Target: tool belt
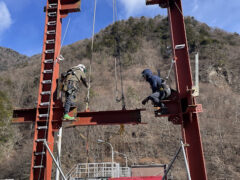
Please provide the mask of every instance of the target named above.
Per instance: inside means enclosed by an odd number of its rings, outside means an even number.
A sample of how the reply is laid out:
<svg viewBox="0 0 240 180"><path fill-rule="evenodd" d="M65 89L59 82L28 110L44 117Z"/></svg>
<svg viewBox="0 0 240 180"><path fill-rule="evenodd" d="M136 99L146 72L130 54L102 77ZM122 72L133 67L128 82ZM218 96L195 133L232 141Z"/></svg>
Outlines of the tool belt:
<svg viewBox="0 0 240 180"><path fill-rule="evenodd" d="M171 90L169 86L165 83L162 83L161 87L159 89L160 93L161 91L164 92L165 96L164 98L168 98L171 94Z"/></svg>

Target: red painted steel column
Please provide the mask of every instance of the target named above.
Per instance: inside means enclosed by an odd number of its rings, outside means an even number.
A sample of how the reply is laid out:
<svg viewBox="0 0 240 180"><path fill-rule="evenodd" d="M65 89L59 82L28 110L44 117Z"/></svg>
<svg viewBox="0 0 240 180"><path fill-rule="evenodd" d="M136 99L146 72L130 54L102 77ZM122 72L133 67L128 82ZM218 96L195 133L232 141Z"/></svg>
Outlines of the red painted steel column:
<svg viewBox="0 0 240 180"><path fill-rule="evenodd" d="M182 128L183 138L185 143L190 145L186 149L187 158L189 162L190 172L192 180L206 180L207 178L203 152L200 133L197 113L187 112L188 105L195 105L195 99L191 93L188 89L192 89L192 77L191 72L190 61L188 51L188 46L186 38L185 28L184 23L184 18L182 13L182 9L181 0L176 0L170 2L168 9L168 13L171 32L173 53L176 62L175 64L176 84L180 99L181 103L181 108L183 113L182 120L183 118Z"/></svg>
<svg viewBox="0 0 240 180"><path fill-rule="evenodd" d="M32 109L28 109L14 110L13 119L14 122L35 122L34 138L33 145L32 157L30 175L30 180L34 180L51 179L52 165L52 158L49 153L44 146L44 142L48 142L47 143L51 151L53 151L54 143L54 132L58 130L62 125L62 120L63 110L62 103L56 99L56 95L57 85L57 81L59 74L59 64L57 59L60 54L61 42L61 36L62 18L66 17L68 13L75 12L79 12L80 8L81 0L47 0L47 4L44 9L46 12L45 20L45 24L42 55L41 62L41 69L39 85L38 98L38 103L36 108Z"/></svg>
<svg viewBox="0 0 240 180"><path fill-rule="evenodd" d="M53 114L54 98L54 94L57 88L57 83L56 83L59 76L59 64L57 59L59 55L61 46L61 39L62 25L60 13L61 4L60 0L57 0L58 7L57 8L56 28L55 42L55 45L54 50L55 48L54 57L54 61L53 70L52 83L51 98L51 105L49 117L50 117L48 124L49 129L48 132L48 140L47 140L49 148L50 148L51 152L53 152L54 144L54 133L52 125L53 118ZM52 167L52 158L49 152L47 150L46 155L46 170L45 179L51 179ZM56 119L59 120L60 122L60 119Z"/></svg>
<svg viewBox="0 0 240 180"><path fill-rule="evenodd" d="M46 8L46 14L44 36L43 49L41 63L41 70L39 86L38 97L38 104L36 114L36 119L34 137L32 157L32 161L30 179L38 180L41 179L51 179L52 165L52 158L49 153L44 146L43 143L46 140L51 151L53 151L54 143L54 133L52 124L53 120L53 109L55 100L54 95L57 86L56 82L58 78L59 72L59 64L57 61L57 57L59 56L61 41L61 17L60 12L61 4L60 0L48 0ZM57 119L59 124L61 124L61 119Z"/></svg>
<svg viewBox="0 0 240 180"><path fill-rule="evenodd" d="M39 111L41 100L41 94L43 86L41 82L43 81L43 74L42 74L44 70L45 51L46 49L47 31L47 24L49 20L49 18L47 14L48 10L46 10L45 21L44 37L43 42L43 46L41 62L41 71L39 84L38 99L38 106L36 111L36 115L35 120L36 118L34 136L33 145L32 158L30 174L30 180L44 179L45 168L34 168L35 165L41 165L46 163L44 155L39 156L35 156L35 152L39 152L39 153L44 151L43 148L43 143L37 143L36 141L40 135L42 139L45 133L46 132L39 132L38 129L38 121L40 121L39 115ZM47 7L49 6L49 2L47 0Z"/></svg>

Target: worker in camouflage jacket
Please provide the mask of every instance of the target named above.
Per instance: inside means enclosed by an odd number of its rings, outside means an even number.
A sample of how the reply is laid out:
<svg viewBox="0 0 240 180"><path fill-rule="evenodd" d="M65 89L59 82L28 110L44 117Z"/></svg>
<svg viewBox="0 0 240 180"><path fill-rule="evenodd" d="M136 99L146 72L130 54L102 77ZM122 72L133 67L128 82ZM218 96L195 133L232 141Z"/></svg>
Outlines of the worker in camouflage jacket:
<svg viewBox="0 0 240 180"><path fill-rule="evenodd" d="M63 119L66 120L73 120L76 118L69 116L70 107L73 105L73 101L74 101L76 97L76 93L78 90L80 86L80 84L83 84L87 89L88 87L88 85L86 79L86 68L83 64L79 64L79 65L73 67L66 72L62 73L61 75L62 87L62 91L65 92L64 114Z"/></svg>
<svg viewBox="0 0 240 180"><path fill-rule="evenodd" d="M150 100L151 100L154 106L157 107L163 111L160 112L165 113L167 112L167 110L165 106L164 103L161 102L161 100L163 100L169 97L171 93L171 89L169 87L166 83L165 80L158 76L152 74L152 72L150 69L146 69L142 71L142 75L145 80L150 84L152 90L152 94L144 99L142 102L143 106L144 105Z"/></svg>

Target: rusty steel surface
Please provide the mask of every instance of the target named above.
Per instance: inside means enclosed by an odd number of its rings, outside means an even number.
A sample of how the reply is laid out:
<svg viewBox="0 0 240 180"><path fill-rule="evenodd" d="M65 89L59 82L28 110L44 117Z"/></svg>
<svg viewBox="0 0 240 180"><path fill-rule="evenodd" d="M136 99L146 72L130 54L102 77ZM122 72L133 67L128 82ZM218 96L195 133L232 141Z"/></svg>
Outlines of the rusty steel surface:
<svg viewBox="0 0 240 180"><path fill-rule="evenodd" d="M77 113L76 120L67 127L77 126L96 125L110 125L129 124L140 124L141 122L141 111L143 111L146 109L138 109L134 110L122 110L108 111L88 112L81 112Z"/></svg>

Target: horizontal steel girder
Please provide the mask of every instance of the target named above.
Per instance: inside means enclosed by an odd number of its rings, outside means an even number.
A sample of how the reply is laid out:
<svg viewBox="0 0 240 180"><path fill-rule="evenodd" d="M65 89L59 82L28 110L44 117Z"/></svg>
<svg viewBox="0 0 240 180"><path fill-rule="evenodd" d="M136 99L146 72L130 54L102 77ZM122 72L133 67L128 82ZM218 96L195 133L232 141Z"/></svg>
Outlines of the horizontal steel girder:
<svg viewBox="0 0 240 180"><path fill-rule="evenodd" d="M96 125L110 125L129 124L140 124L141 122L141 111L143 111L146 109L136 109L134 110L120 110L108 111L88 112L81 112L77 113L76 121L75 121L68 126L69 127L79 126Z"/></svg>
<svg viewBox="0 0 240 180"><path fill-rule="evenodd" d="M76 117L76 121L75 121L67 127L76 126L97 125L109 125L130 124L137 124L141 123L141 111L143 111L146 109L126 110L105 111L91 112L78 112L77 115L76 114L76 108L72 106L69 115L74 116L76 116ZM36 114L36 108L32 109L22 109L14 110L13 113L13 117L12 122L15 123L20 123L35 122ZM53 122L61 121L63 114L64 109L62 108L53 108ZM41 109L44 110L44 108Z"/></svg>
<svg viewBox="0 0 240 180"><path fill-rule="evenodd" d="M169 1L167 0L146 0L146 5L152 5L159 4L159 6L161 6L163 8L167 8L169 5Z"/></svg>

